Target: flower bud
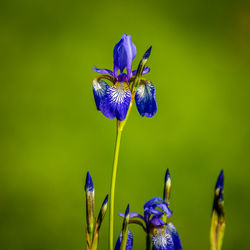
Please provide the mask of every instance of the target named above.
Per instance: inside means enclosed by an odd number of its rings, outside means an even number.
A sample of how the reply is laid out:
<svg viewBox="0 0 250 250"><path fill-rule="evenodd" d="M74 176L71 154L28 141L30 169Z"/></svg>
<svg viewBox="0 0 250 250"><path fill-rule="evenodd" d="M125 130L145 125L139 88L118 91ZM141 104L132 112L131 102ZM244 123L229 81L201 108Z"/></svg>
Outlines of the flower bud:
<svg viewBox="0 0 250 250"><path fill-rule="evenodd" d="M215 190L213 206L212 213L212 218L210 235L211 245L212 249L220 250L222 246L224 234L225 227L225 223L224 202L223 196L224 186L224 173L222 169L216 183Z"/></svg>
<svg viewBox="0 0 250 250"><path fill-rule="evenodd" d="M171 184L171 180L169 172L169 169L167 169L165 176L164 189L163 198L168 204L170 201L170 196Z"/></svg>
<svg viewBox="0 0 250 250"><path fill-rule="evenodd" d="M86 212L87 230L87 235L91 244L93 238L94 226L94 187L92 179L88 171L86 178L85 186L86 198Z"/></svg>

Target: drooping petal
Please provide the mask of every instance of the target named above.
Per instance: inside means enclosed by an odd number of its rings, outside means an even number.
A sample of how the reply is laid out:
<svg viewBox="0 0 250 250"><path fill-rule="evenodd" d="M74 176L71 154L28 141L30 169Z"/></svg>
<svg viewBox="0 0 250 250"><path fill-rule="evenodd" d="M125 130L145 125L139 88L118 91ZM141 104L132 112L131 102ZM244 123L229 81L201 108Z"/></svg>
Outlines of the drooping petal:
<svg viewBox="0 0 250 250"><path fill-rule="evenodd" d="M138 213L129 213L129 218L138 218L144 220L144 217ZM124 213L118 213L119 216L124 217Z"/></svg>
<svg viewBox="0 0 250 250"><path fill-rule="evenodd" d="M124 34L119 42L115 45L113 53L114 63L114 72L116 77L117 73L117 72L119 68L122 73L125 67L126 69L127 67L127 73L129 78L131 74L132 62L133 60L136 55L136 48L134 44L133 44L131 40L131 36L129 35Z"/></svg>
<svg viewBox="0 0 250 250"><path fill-rule="evenodd" d="M151 117L154 116L157 110L156 98L155 89L153 85L150 81L142 80L138 87L136 92L135 99L136 105L139 112L141 116Z"/></svg>
<svg viewBox="0 0 250 250"><path fill-rule="evenodd" d="M116 117L117 119L123 121L126 117L127 113L131 99L131 92L129 88L129 85L125 82L116 82L116 84L112 86L109 86L105 94L101 100L100 105L100 109L105 116L110 119L112 119Z"/></svg>
<svg viewBox="0 0 250 250"><path fill-rule="evenodd" d="M105 69L100 69L96 67L93 67L92 69L97 72L102 74L106 74L111 75L113 76L113 72L111 70Z"/></svg>
<svg viewBox="0 0 250 250"><path fill-rule="evenodd" d="M149 67L145 67L143 70L142 75L146 74L150 72L150 68ZM137 70L133 70L135 71L132 71L132 76L135 76L137 72Z"/></svg>
<svg viewBox="0 0 250 250"><path fill-rule="evenodd" d="M97 109L98 110L100 110L100 105L101 101L105 95L107 90L109 86L106 82L98 79L94 79L93 84L93 92L94 96Z"/></svg>
<svg viewBox="0 0 250 250"><path fill-rule="evenodd" d="M174 250L174 244L171 235L166 233L164 229L161 227L157 228L156 227L153 231L152 238L153 250Z"/></svg>
<svg viewBox="0 0 250 250"><path fill-rule="evenodd" d="M131 231L129 229L128 232L128 237L127 239L126 250L131 250L133 246L133 236ZM116 243L115 250L120 250L120 248L122 240L122 232L121 232Z"/></svg>
<svg viewBox="0 0 250 250"><path fill-rule="evenodd" d="M156 203L156 207L157 207L163 210L167 216L168 217L170 217L172 214L172 212L165 203L158 203L157 205Z"/></svg>
<svg viewBox="0 0 250 250"><path fill-rule="evenodd" d="M153 206L152 205L157 203L160 202L164 203L168 205L161 197L155 197L145 203L144 205L144 209L149 206Z"/></svg>
<svg viewBox="0 0 250 250"><path fill-rule="evenodd" d="M155 210L155 206L148 206L150 207L146 207L144 210L145 213L148 214L159 215L163 215L164 213L156 209Z"/></svg>
<svg viewBox="0 0 250 250"><path fill-rule="evenodd" d="M167 223L167 226L165 227L166 233L170 234L173 240L174 246L174 250L181 250L183 248L181 242L179 235L174 225L172 224L174 223Z"/></svg>

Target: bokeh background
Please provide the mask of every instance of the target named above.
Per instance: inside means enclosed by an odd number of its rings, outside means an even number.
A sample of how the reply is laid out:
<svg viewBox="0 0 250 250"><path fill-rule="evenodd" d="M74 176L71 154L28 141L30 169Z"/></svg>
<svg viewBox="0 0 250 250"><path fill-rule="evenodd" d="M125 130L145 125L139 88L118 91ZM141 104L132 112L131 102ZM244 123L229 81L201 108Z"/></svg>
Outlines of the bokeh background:
<svg viewBox="0 0 250 250"><path fill-rule="evenodd" d="M249 111L250 69L250 5L248 1L197 1L99 1L3 0L0 4L0 197L0 249L5 250L48 250L85 249L85 205L84 186L86 171L90 171L95 185L97 210L109 192L115 135L115 120L109 120L96 110L92 90L92 79L99 74L92 71L93 66L112 69L112 51L122 34L130 34L138 52L134 62L134 69L147 48L152 44L153 50L148 65L152 70L147 76L155 85L157 93L158 111L154 119L142 118L134 107L123 134L117 181L115 212L123 212L129 202L132 211L143 212L143 203L153 197L162 195L164 174L168 166L172 179L171 207L174 212L171 219L177 227L185 249L209 249L210 219L214 185L221 169L225 170L225 202L227 225L225 234L224 249L249 249L250 241L249 235L250 177L249 159L250 121ZM145 237L138 225L130 225L135 235L134 249L145 249ZM108 215L101 230L100 249L107 249ZM122 220L117 215L115 223L115 239L121 228Z"/></svg>

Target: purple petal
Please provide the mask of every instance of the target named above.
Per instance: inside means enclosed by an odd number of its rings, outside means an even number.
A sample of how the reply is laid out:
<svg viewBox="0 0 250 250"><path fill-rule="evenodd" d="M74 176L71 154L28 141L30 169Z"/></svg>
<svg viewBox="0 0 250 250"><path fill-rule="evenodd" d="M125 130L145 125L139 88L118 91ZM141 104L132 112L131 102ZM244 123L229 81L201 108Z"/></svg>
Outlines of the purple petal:
<svg viewBox="0 0 250 250"><path fill-rule="evenodd" d="M100 105L100 109L105 116L110 119L116 118L121 121L125 119L127 114L131 99L131 92L127 83L125 82L118 82L114 85L109 87L106 92L105 95L101 100Z"/></svg>
<svg viewBox="0 0 250 250"><path fill-rule="evenodd" d="M151 216L151 214L156 215L163 215L164 213L160 211L155 209L153 206L148 206L150 207L146 207L144 210L144 211L146 214L150 214Z"/></svg>
<svg viewBox="0 0 250 250"><path fill-rule="evenodd" d="M116 79L118 80L116 81L123 82L128 82L129 79L128 78L127 74L123 73L122 73L118 75Z"/></svg>
<svg viewBox="0 0 250 250"><path fill-rule="evenodd" d="M149 206L153 206L152 205L157 203L160 202L164 203L168 205L161 197L156 197L154 198L153 198L145 203L144 205L144 209Z"/></svg>
<svg viewBox="0 0 250 250"><path fill-rule="evenodd" d="M129 229L128 232L128 237L127 239L126 250L131 250L133 246L133 236L131 231ZM120 248L122 240L122 232L121 232L116 243L115 250L120 250Z"/></svg>
<svg viewBox="0 0 250 250"><path fill-rule="evenodd" d="M97 109L98 110L100 110L100 105L101 101L105 95L107 90L109 87L109 86L105 81L99 80L94 79L93 84L93 92L94 96Z"/></svg>
<svg viewBox="0 0 250 250"><path fill-rule="evenodd" d="M167 223L167 225L165 229L167 234L170 234L173 240L174 246L174 250L179 250L183 248L181 242L179 235L175 227L172 223Z"/></svg>
<svg viewBox="0 0 250 250"><path fill-rule="evenodd" d="M144 217L141 215L137 213L132 213L134 212L130 213L129 214L129 218L139 218L143 220L144 220ZM119 216L124 217L124 213L118 213Z"/></svg>
<svg viewBox="0 0 250 250"><path fill-rule="evenodd" d="M174 250L174 244L171 235L168 234L164 231L160 229L162 228L155 228L157 229L153 230L152 239L153 249L156 250Z"/></svg>
<svg viewBox="0 0 250 250"><path fill-rule="evenodd" d="M142 75L146 74L150 72L150 68L149 67L145 67L143 70ZM132 71L132 76L135 76L137 72L137 70L133 70L135 71Z"/></svg>
<svg viewBox="0 0 250 250"><path fill-rule="evenodd" d="M221 170L220 174L219 174L215 188L216 191L218 188L223 190L224 186L224 172L225 171Z"/></svg>
<svg viewBox="0 0 250 250"><path fill-rule="evenodd" d="M89 173L88 171L87 174L85 184L85 191L88 192L93 192L94 191L94 187L92 179L90 174Z"/></svg>
<svg viewBox="0 0 250 250"><path fill-rule="evenodd" d="M123 72L124 68L127 68L127 73L130 78L131 73L132 63L133 60L136 55L136 48L134 44L133 44L131 40L131 36L129 35L124 34L119 42L115 45L113 53L114 63L114 69L115 77L117 74L117 70L120 69L120 72Z"/></svg>
<svg viewBox="0 0 250 250"><path fill-rule="evenodd" d="M111 75L113 76L113 72L111 70L105 69L101 69L94 67L92 69L97 72L102 74L106 74Z"/></svg>
<svg viewBox="0 0 250 250"><path fill-rule="evenodd" d="M166 213L167 217L168 217L172 216L172 212L168 207L166 204L162 203L158 203L157 205L156 203L156 207L160 208L161 209Z"/></svg>
<svg viewBox="0 0 250 250"><path fill-rule="evenodd" d="M141 116L151 117L154 116L157 110L156 98L155 89L153 85L150 81L146 81L142 80L136 91L135 100L137 108Z"/></svg>
<svg viewBox="0 0 250 250"><path fill-rule="evenodd" d="M150 221L150 223L156 226L159 226L167 224L162 220L161 221L161 216L155 215L155 217L154 215Z"/></svg>

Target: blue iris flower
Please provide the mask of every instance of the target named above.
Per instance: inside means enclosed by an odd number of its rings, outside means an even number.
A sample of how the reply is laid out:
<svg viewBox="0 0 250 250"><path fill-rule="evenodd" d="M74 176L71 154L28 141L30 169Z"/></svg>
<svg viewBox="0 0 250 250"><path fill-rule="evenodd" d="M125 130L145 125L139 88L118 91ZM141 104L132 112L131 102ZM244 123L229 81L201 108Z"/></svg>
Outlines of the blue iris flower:
<svg viewBox="0 0 250 250"><path fill-rule="evenodd" d="M103 74L99 77L95 78L93 82L93 90L96 106L107 118L111 119L116 118L121 121L125 119L127 114L130 103L135 99L137 108L141 116L151 117L154 116L157 110L155 89L152 83L148 80L141 78L139 86L137 88L135 93L131 93L133 82L137 73L137 70L132 71L132 62L136 55L136 48L131 40L131 36L124 34L119 42L114 46L113 57L114 67L113 71L106 69L92 68L97 72ZM151 70L147 67L143 69L142 74L148 73ZM112 82L111 86L104 81L104 79ZM151 48L147 52L147 56L149 56ZM126 73L124 73L125 67L126 69ZM117 73L120 69L120 74Z"/></svg>
<svg viewBox="0 0 250 250"><path fill-rule="evenodd" d="M168 208L168 203L161 198L157 197L150 200L144 204L144 216L137 213L129 213L130 223L135 223L141 225L146 233L147 233L147 237L150 237L152 242L153 248L155 250L178 250L182 249L180 238L176 229L174 225L170 222L166 222L166 219L172 215L172 211ZM120 216L124 217L125 214L119 213Z"/></svg>
<svg viewBox="0 0 250 250"><path fill-rule="evenodd" d="M128 231L128 235L126 247L126 250L131 250L133 246L133 236L131 231L129 229ZM119 250L121 245L122 239L122 232L121 232L116 243L115 250Z"/></svg>

